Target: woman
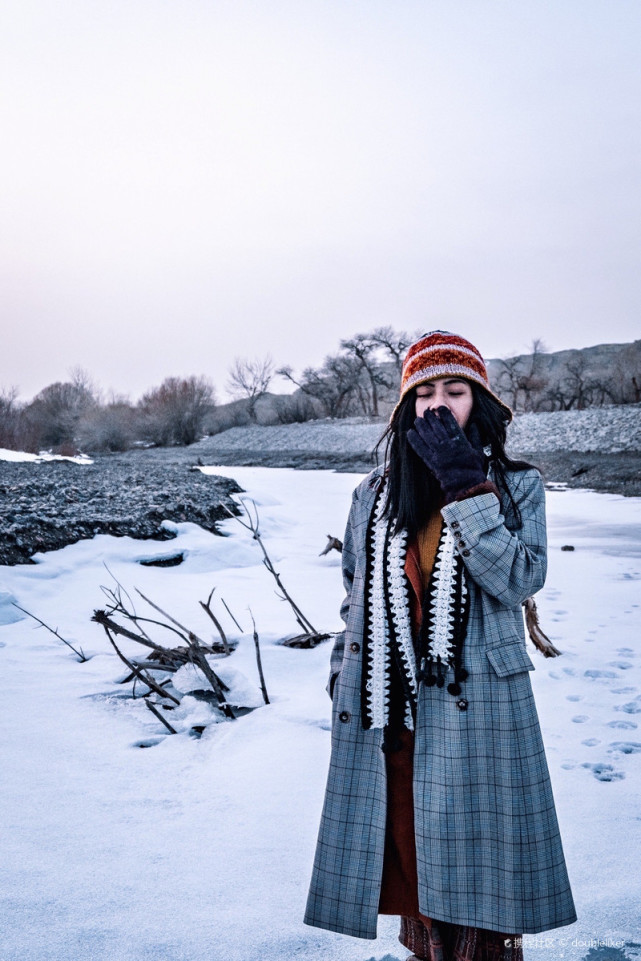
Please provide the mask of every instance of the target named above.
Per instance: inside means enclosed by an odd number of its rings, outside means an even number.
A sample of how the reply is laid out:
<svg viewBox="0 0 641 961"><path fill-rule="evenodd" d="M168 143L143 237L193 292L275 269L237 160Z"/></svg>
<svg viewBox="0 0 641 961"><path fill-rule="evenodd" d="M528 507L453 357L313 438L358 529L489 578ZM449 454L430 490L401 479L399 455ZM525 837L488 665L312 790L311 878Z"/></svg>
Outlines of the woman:
<svg viewBox="0 0 641 961"><path fill-rule="evenodd" d="M346 626L333 645L328 692L332 698L332 753L305 923L362 938L376 938L378 913L401 916L400 941L418 958L433 961L515 961L522 958L521 935L549 930L576 921L544 750L528 672L534 668L525 648L521 603L543 586L546 570L545 506L542 479L534 467L508 459L503 446L511 412L492 392L480 352L462 337L435 330L410 347L403 366L400 398L387 431L386 465L373 471L354 491L343 547L343 572L346 596L340 611Z"/></svg>

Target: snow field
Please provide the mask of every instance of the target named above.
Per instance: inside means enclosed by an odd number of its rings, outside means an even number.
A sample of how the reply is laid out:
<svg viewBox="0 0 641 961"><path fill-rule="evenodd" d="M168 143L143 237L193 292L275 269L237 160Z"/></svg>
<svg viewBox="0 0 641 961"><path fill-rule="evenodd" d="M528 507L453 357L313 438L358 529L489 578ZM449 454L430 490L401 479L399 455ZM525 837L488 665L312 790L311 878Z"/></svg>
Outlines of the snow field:
<svg viewBox="0 0 641 961"><path fill-rule="evenodd" d="M404 959L407 953L397 942L397 919L381 918L377 941L362 941L303 926L302 920L329 759L330 702L325 692L330 643L310 651L286 649L276 642L300 630L262 563L259 548L235 520L224 523L228 538L218 538L191 524L172 525L178 537L166 543L100 536L37 558L39 564L0 569L0 656L3 690L0 893L1 961L322 961ZM625 958L641 957L632 942L639 942L639 797L641 702L640 666L641 500L579 490L548 493L550 549L548 583L537 599L542 626L564 655L547 661L530 647L536 670L532 675L579 921L570 927L525 939L526 961L586 958L588 938L625 941ZM139 612L146 607L133 590L137 587L205 639L214 636L199 604L216 584L213 606L231 637L239 636L218 600L222 595L246 631L225 667L239 672L233 688L245 684L246 700L256 696L258 683L248 605L256 618L270 703L235 721L209 725L200 740L189 735L192 724L207 721L208 706L191 698L168 718L181 732L171 737L140 701L131 701L117 682L126 669L112 652L102 628L89 621L94 609L106 605L100 584L113 584L105 565L129 591ZM234 477L258 503L264 541L290 593L318 630L339 630L342 589L339 554L318 557L330 533L341 537L357 475L214 466L208 471ZM81 647L91 659L83 665L56 639L10 605L11 596ZM186 555L182 566L164 569L140 567L139 560L179 553Z"/></svg>

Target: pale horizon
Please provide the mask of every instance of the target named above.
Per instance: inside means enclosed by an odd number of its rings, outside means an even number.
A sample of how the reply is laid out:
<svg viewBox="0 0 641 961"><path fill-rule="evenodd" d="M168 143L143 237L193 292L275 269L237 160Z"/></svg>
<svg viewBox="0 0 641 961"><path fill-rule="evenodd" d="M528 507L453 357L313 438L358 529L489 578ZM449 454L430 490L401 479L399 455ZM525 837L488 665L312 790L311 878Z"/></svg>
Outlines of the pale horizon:
<svg viewBox="0 0 641 961"><path fill-rule="evenodd" d="M0 76L6 95L0 107L3 134L0 273L4 326L0 389L16 386L23 401L80 366L105 390L135 398L169 376L206 375L224 403L227 369L236 357L272 356L278 366L318 366L348 336L388 324L399 330L452 329L473 341L487 359L527 352L533 338L541 337L550 351L637 340L641 296L639 171L641 152L641 6L628 0L607 6L598 0L569 0L561 5L507 5L497 0L403 1L281 0L262 5L248 0L183 0L180 5L70 0L7 0L0 33Z"/></svg>

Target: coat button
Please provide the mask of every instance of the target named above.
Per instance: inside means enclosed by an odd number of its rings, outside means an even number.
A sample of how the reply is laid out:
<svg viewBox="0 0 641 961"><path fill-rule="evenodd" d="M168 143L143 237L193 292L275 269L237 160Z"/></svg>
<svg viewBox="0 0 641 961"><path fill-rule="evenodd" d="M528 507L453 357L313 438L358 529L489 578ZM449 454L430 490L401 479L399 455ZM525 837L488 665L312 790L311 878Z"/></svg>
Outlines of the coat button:
<svg viewBox="0 0 641 961"><path fill-rule="evenodd" d="M458 541L459 547L464 548L466 547L466 543L462 540L460 540Z"/></svg>
<svg viewBox="0 0 641 961"><path fill-rule="evenodd" d="M460 527L460 523L458 521L454 520L451 524L451 528L455 530L459 528Z"/></svg>
<svg viewBox="0 0 641 961"><path fill-rule="evenodd" d="M461 551L463 557L468 557L470 556L470 551L467 549Z"/></svg>
<svg viewBox="0 0 641 961"><path fill-rule="evenodd" d="M339 715L339 717L340 721L344 723L349 722L351 715L350 713L346 711L342 711Z"/></svg>
<svg viewBox="0 0 641 961"><path fill-rule="evenodd" d="M458 709L463 711L467 710L468 705L468 701L464 698L460 698L456 703Z"/></svg>
<svg viewBox="0 0 641 961"><path fill-rule="evenodd" d="M350 645L350 651L354 653L358 653L360 650L360 644L357 642L352 642Z"/></svg>

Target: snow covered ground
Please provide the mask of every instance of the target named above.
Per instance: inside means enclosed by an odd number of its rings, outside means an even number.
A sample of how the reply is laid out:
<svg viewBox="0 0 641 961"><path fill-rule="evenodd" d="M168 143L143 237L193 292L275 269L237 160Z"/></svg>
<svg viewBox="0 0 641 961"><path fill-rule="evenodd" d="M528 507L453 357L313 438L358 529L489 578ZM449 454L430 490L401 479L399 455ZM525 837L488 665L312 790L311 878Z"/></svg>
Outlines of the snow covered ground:
<svg viewBox="0 0 641 961"><path fill-rule="evenodd" d="M28 453L23 451L16 451L4 448L0 448L0 460L15 462L27 462L40 463L48 461L68 461L80 464L90 464L94 462L85 455L71 456L59 455L46 451L41 452L37 454Z"/></svg>
<svg viewBox="0 0 641 961"><path fill-rule="evenodd" d="M231 519L223 539L190 524L173 525L178 537L166 543L99 536L38 557L37 565L0 569L0 675L2 683L0 830L0 960L7 961L356 961L404 959L408 953L397 943L397 919L382 918L377 941L362 941L303 926L302 919L329 758L330 702L325 692L330 644L311 650L284 649L276 641L299 631L288 607L277 599L255 542ZM559 489L549 493L550 561L548 583L537 599L543 627L565 654L547 662L532 649L535 689L579 920L575 925L525 939L526 961L641 959L640 798L641 762L641 499ZM131 591L137 587L203 636L212 636L199 604L215 585L248 632L250 604L261 638L266 682L272 703L235 721L210 725L199 740L189 734L192 725L207 720L203 702L184 703L171 717L180 734L169 736L142 703L123 697L121 666L90 614L106 602L99 586L113 583L105 566ZM356 475L235 467L210 469L236 478L258 504L265 541L289 590L318 629L338 630L342 592L339 555L318 556L329 533L341 536ZM60 642L10 605L12 598L80 645L91 660L80 664ZM245 633L230 661L256 691L257 677L251 635ZM165 569L141 567L140 560L180 553L186 555L183 565ZM233 637L235 630L219 601L215 609Z"/></svg>

